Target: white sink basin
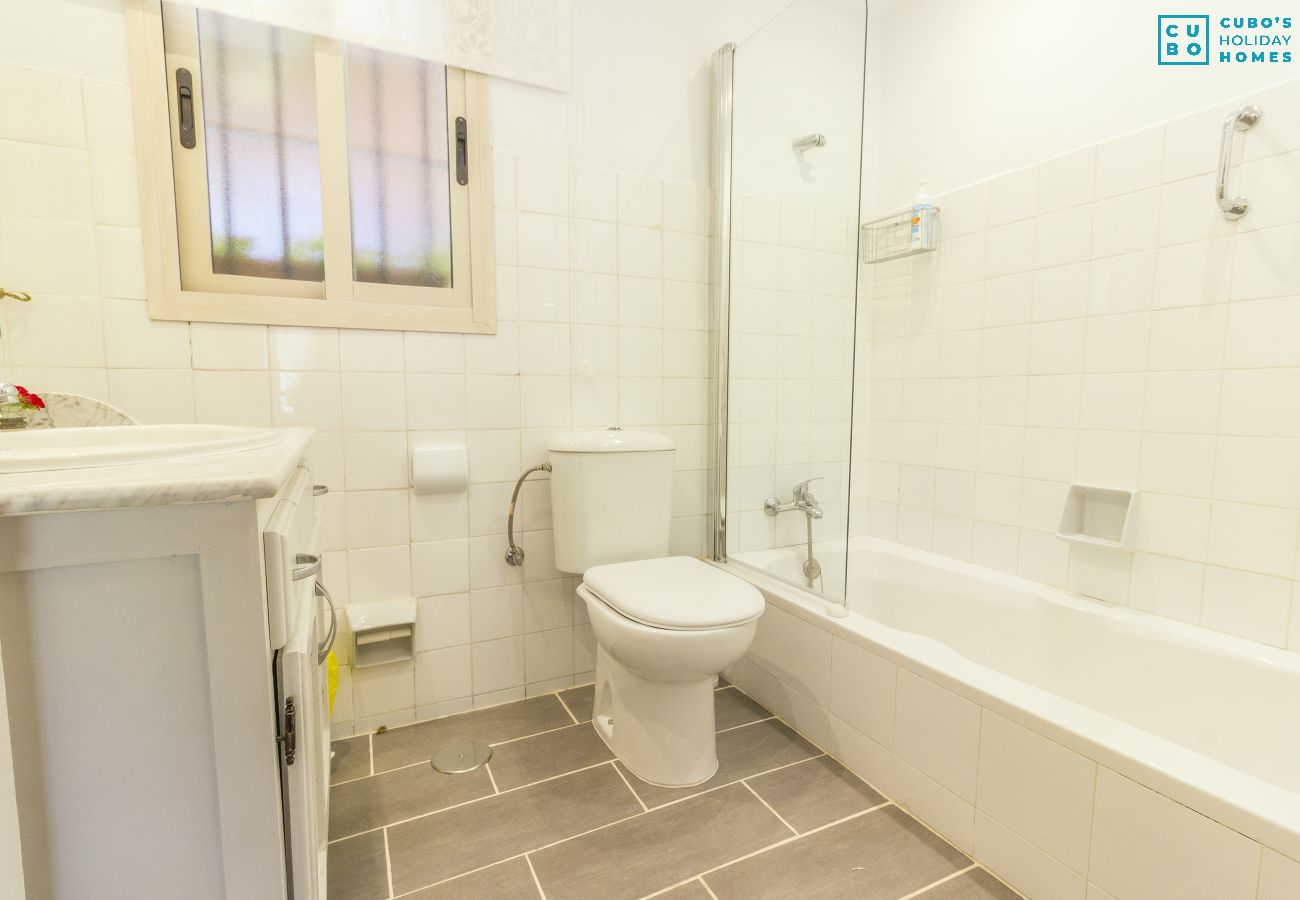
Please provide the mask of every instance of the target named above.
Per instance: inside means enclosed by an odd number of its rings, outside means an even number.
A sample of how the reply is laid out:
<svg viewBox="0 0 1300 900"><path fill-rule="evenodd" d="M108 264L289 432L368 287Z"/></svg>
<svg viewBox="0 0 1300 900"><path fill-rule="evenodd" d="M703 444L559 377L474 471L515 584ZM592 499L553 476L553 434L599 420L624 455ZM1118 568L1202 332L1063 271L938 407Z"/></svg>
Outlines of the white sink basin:
<svg viewBox="0 0 1300 900"><path fill-rule="evenodd" d="M276 443L277 434L270 429L216 425L157 425L35 429L0 433L0 473L28 472L109 466L207 456L261 448Z"/></svg>

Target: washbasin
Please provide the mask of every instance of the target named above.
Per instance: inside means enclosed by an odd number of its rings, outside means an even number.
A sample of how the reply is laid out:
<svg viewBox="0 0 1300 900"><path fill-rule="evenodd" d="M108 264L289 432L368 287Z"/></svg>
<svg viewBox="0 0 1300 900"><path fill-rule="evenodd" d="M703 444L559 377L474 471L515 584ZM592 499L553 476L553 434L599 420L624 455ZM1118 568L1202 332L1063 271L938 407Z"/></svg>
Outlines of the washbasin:
<svg viewBox="0 0 1300 900"><path fill-rule="evenodd" d="M87 468L200 457L255 449L268 446L278 441L276 431L263 428L214 425L142 425L132 426L33 429L0 433L0 473L30 472L78 468Z"/></svg>

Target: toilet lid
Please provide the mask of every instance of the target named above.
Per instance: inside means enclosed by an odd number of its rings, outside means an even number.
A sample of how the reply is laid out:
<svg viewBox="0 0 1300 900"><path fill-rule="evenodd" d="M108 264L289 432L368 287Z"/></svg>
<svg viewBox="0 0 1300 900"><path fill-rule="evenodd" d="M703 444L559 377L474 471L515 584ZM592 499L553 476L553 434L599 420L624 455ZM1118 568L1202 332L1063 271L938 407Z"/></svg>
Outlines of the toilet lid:
<svg viewBox="0 0 1300 900"><path fill-rule="evenodd" d="M764 600L760 592L749 583L712 565L690 557L670 557L602 565L588 569L584 575L584 584L612 608L628 618L649 626L675 630L701 630L743 624L759 617L764 608Z"/></svg>

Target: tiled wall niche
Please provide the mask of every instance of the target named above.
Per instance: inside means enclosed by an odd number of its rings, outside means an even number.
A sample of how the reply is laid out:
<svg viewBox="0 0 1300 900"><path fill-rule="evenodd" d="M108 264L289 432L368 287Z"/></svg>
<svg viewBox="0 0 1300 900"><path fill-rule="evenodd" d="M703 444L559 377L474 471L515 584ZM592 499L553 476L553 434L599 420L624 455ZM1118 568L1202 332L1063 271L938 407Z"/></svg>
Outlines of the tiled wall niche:
<svg viewBox="0 0 1300 900"><path fill-rule="evenodd" d="M943 233L939 252L864 269L863 314L859 316L856 427L852 529L1265 643L1300 649L1300 615L1293 614L1300 505L1300 130L1289 113L1300 99L1300 82L1291 82L1209 110L1102 143L940 197ZM1054 536L1070 482L1140 490L1135 554L1067 543ZM1253 209L1237 223L1226 222L1214 204L1214 171L1224 115L1248 101L1261 105L1266 114L1258 128L1237 140L1232 189L1250 198Z"/></svg>
<svg viewBox="0 0 1300 900"><path fill-rule="evenodd" d="M320 506L327 579L336 599L348 604L408 595L420 599L416 661L350 672L345 651L334 725L341 734L433 716L569 685L594 669L594 642L571 578L553 569L547 485L541 479L526 486L521 502L521 543L529 555L522 570L505 567L505 514L513 481L524 468L543 460L546 442L557 432L618 424L667 432L677 444L672 547L696 555L703 539L708 383L708 193L701 187L499 152L494 159L499 330L494 337L151 321L147 315L127 72L122 58L96 79L0 63L0 272L3 284L35 294L32 304L4 304L4 374L34 389L69 391L106 399L146 422L199 422L314 427L318 432L310 457L316 479L332 487ZM417 498L407 487L407 448L424 440L461 442L468 446L471 485L465 494Z"/></svg>

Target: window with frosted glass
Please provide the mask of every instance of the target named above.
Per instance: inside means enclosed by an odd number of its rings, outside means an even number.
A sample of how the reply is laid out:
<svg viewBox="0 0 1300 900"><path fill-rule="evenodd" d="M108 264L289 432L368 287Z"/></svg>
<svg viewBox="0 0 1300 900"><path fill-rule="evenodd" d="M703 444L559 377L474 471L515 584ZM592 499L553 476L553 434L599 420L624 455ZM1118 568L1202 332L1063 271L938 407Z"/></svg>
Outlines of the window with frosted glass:
<svg viewBox="0 0 1300 900"><path fill-rule="evenodd" d="M321 183L316 111L314 44L312 36L208 12L199 12L199 46L202 71L203 131L206 148L213 273L314 281L324 278Z"/></svg>
<svg viewBox="0 0 1300 900"><path fill-rule="evenodd" d="M347 53L347 114L354 278L359 282L436 287L452 287L452 246L447 121L446 69L443 65L370 49L350 48Z"/></svg>

